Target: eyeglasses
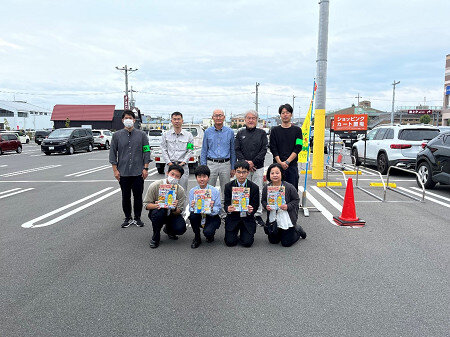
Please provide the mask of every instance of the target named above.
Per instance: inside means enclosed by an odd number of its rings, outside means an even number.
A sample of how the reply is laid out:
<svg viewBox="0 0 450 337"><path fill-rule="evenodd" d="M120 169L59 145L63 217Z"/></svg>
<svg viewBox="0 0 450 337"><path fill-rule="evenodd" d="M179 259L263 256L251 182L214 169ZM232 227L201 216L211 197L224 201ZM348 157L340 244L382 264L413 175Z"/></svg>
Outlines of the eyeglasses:
<svg viewBox="0 0 450 337"><path fill-rule="evenodd" d="M213 115L213 118L220 118L224 117L224 115Z"/></svg>
<svg viewBox="0 0 450 337"><path fill-rule="evenodd" d="M234 173L241 175L247 174L249 172L246 170L244 171L237 171Z"/></svg>

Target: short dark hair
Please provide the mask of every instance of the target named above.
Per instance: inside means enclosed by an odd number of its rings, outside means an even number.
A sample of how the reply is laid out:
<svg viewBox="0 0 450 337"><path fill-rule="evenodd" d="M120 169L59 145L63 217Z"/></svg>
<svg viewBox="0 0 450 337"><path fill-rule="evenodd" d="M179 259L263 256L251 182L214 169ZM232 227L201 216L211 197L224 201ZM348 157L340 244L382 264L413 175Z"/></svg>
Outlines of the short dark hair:
<svg viewBox="0 0 450 337"><path fill-rule="evenodd" d="M171 118L173 118L175 116L181 116L182 119L183 117L183 116L181 112L176 111L171 114Z"/></svg>
<svg viewBox="0 0 450 337"><path fill-rule="evenodd" d="M245 169L249 171L250 170L250 166L248 162L244 160L241 160L236 163L234 168L236 169L239 168Z"/></svg>
<svg viewBox="0 0 450 337"><path fill-rule="evenodd" d="M279 169L281 173L281 180L284 180L284 171L281 165L277 163L273 163L268 167L266 175L266 179L269 183L271 181L270 177L270 173L273 168L279 168Z"/></svg>
<svg viewBox="0 0 450 337"><path fill-rule="evenodd" d="M280 105L279 109L278 110L279 114L281 115L283 108L285 109L292 114L293 113L293 109L291 105L287 103L286 104Z"/></svg>
<svg viewBox="0 0 450 337"><path fill-rule="evenodd" d="M173 170L176 170L180 172L178 173L180 173L182 177L184 173L184 171L183 167L179 166L181 165L175 164L173 164L169 166L168 170L167 174L168 173Z"/></svg>
<svg viewBox="0 0 450 337"><path fill-rule="evenodd" d="M199 165L195 170L194 172L195 176L196 177L200 175L208 175L206 176L210 177L210 170L208 166L204 165Z"/></svg>
<svg viewBox="0 0 450 337"><path fill-rule="evenodd" d="M135 113L133 111L129 110L124 110L124 112L122 114L122 119L124 119L126 115L128 115L132 117L134 119L136 119Z"/></svg>

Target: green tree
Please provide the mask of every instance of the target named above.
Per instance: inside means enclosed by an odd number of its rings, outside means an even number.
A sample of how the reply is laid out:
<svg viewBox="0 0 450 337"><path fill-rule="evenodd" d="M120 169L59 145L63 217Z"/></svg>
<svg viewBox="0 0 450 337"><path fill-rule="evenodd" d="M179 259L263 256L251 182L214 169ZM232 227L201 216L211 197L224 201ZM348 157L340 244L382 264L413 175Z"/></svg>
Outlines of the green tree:
<svg viewBox="0 0 450 337"><path fill-rule="evenodd" d="M427 114L423 115L420 118L420 123L427 124L429 124L431 120L430 116Z"/></svg>
<svg viewBox="0 0 450 337"><path fill-rule="evenodd" d="M65 127L68 128L70 127L70 121L69 117L67 117L65 123Z"/></svg>
<svg viewBox="0 0 450 337"><path fill-rule="evenodd" d="M7 119L5 117L4 120L4 128L9 131L10 129L9 123Z"/></svg>

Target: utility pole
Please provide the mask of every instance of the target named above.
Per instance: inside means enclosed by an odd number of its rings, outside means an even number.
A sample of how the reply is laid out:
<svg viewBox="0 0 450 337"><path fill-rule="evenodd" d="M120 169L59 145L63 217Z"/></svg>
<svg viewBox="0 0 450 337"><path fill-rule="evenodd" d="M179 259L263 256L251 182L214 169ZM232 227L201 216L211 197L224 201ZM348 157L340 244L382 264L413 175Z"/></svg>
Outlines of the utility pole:
<svg viewBox="0 0 450 337"><path fill-rule="evenodd" d="M395 79L392 85L393 85L393 96L392 103L391 120L391 125L395 124L394 123L394 112L395 96L395 91L396 85L400 83L400 81L396 82Z"/></svg>
<svg viewBox="0 0 450 337"><path fill-rule="evenodd" d="M124 71L125 77L125 91L126 101L129 102L128 97L128 73L131 72L129 73L139 70L136 68L137 69L130 68L132 67L128 68L126 64L124 67L120 68L117 66L116 65L116 69L120 71Z"/></svg>
<svg viewBox="0 0 450 337"><path fill-rule="evenodd" d="M256 82L256 90L255 105L255 109L257 113L258 111L258 104L259 106L258 99L258 90L260 83Z"/></svg>
<svg viewBox="0 0 450 337"><path fill-rule="evenodd" d="M132 89L134 88L131 86L130 95L131 99L130 97L130 110L132 110L135 106L135 100L133 96L133 92L138 92Z"/></svg>
<svg viewBox="0 0 450 337"><path fill-rule="evenodd" d="M354 97L357 98L357 107L359 107L360 99L361 98L362 98L358 92L358 96Z"/></svg>
<svg viewBox="0 0 450 337"><path fill-rule="evenodd" d="M295 108L294 110L295 107L295 100L296 96L294 95L292 95L292 107L294 112Z"/></svg>

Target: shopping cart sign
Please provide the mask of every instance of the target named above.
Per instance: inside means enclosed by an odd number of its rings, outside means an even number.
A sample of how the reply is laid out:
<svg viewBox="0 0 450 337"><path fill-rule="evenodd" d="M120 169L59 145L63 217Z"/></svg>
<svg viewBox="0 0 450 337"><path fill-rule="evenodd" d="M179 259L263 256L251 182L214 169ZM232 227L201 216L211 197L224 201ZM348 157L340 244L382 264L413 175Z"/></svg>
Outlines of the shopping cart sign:
<svg viewBox="0 0 450 337"><path fill-rule="evenodd" d="M333 120L331 124L331 129L335 131L350 131L367 130L368 114L359 114L357 115L335 115Z"/></svg>

